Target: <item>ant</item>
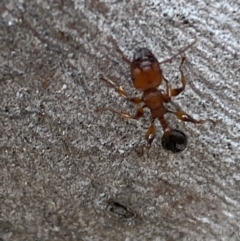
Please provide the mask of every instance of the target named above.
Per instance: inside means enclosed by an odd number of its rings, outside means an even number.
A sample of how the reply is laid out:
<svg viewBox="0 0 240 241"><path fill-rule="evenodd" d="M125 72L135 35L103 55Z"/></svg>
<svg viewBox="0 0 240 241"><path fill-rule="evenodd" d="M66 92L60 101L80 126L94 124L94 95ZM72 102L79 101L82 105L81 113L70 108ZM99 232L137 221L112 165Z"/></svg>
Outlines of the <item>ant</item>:
<svg viewBox="0 0 240 241"><path fill-rule="evenodd" d="M105 111L107 110L120 115L123 117L130 119L140 119L144 114L144 108L149 108L151 113L151 124L146 133L146 145L143 147L141 155L146 150L150 149L152 143L155 137L156 131L154 125L155 118L159 120L164 132L162 143L163 147L174 152L178 152L182 150L182 148L177 148L178 144L185 146L187 142L186 139L186 135L182 132L178 130L170 128L164 117L166 113L174 114L179 120L186 122L191 122L195 124L202 124L206 121L210 121L215 124L215 121L210 119L200 120L195 119L182 110L174 111L167 109L164 104L171 102L171 97L177 97L185 88L186 84L186 80L183 72L182 67L186 58L185 56L182 57L179 69L181 76L181 80L182 86L179 88L171 88L168 81L164 76L160 67L160 64L170 62L179 55L183 53L197 42L197 37L195 40L170 58L159 62L150 50L146 48L139 48L134 54L132 62L127 58L119 48L115 42L116 50L121 53L123 60L130 64L131 77L135 88L139 91L143 92L141 97L129 97L121 86L119 86L111 80L100 76L100 80L104 81L111 85L119 94L121 96L127 100L135 104L139 104L143 103L143 105L137 109L135 116L125 112L119 112L110 108L100 108L95 111ZM158 89L164 80L166 93ZM172 144L172 141L177 142Z"/></svg>

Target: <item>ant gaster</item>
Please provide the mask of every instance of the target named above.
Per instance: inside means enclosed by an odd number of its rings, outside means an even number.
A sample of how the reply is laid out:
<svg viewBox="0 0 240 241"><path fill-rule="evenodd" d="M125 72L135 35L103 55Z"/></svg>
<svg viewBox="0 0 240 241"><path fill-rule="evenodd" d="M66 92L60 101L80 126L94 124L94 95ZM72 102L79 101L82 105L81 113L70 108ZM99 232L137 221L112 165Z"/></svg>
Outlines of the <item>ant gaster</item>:
<svg viewBox="0 0 240 241"><path fill-rule="evenodd" d="M198 41L196 37L195 40L170 58L160 62L156 58L148 48L141 48L136 51L131 61L125 56L115 42L116 50L121 53L123 60L130 64L131 77L135 88L143 93L141 97L129 97L123 89L122 86L119 86L114 82L101 76L100 79L110 84L119 94L121 96L127 100L135 104L144 104L139 108L138 108L135 115L124 112L119 112L110 108L100 108L96 111L103 111L107 110L119 114L123 117L131 119L138 119L142 117L144 113L144 108L149 108L151 113L151 124L146 134L146 144L143 148L142 153L146 150L150 148L155 136L156 131L154 125L154 121L158 119L163 129L165 137L173 135L177 130L170 128L164 117L165 113L173 113L180 121L191 122L197 124L202 124L207 120L214 123L216 122L210 119L202 120L197 120L193 118L185 112L181 110L176 111L172 111L166 108L164 104L171 102L171 97L174 97L180 94L185 88L186 84L186 80L182 70L182 67L185 60L185 56L182 57L179 69L181 76L181 80L182 86L179 88L170 88L168 81L164 76L159 65L171 61L177 56L183 53ZM166 87L166 94L157 88L164 80Z"/></svg>

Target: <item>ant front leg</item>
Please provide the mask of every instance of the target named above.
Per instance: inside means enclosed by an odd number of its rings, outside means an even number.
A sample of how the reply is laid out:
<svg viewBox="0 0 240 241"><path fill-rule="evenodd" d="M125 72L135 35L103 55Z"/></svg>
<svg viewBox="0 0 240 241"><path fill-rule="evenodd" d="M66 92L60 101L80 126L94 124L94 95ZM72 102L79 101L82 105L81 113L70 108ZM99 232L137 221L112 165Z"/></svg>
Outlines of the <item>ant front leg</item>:
<svg viewBox="0 0 240 241"><path fill-rule="evenodd" d="M128 97L126 93L123 89L122 86L118 86L116 83L109 79L107 79L102 76L100 76L100 80L104 81L111 85L119 94L121 96L127 100L135 104L138 104L142 102L142 99L138 97L134 97L132 98Z"/></svg>
<svg viewBox="0 0 240 241"><path fill-rule="evenodd" d="M168 111L173 114L179 119L182 121L187 122L191 122L195 124L202 124L206 122L206 121L210 121L211 122L215 125L216 125L216 121L212 120L213 119L197 120L193 118L189 115L183 111L178 111L176 112Z"/></svg>
<svg viewBox="0 0 240 241"><path fill-rule="evenodd" d="M187 57L183 56L181 62L180 67L179 65L179 70L181 74L181 79L182 87L174 89L171 90L171 96L176 96L180 94L185 88L186 84L186 80L182 70L182 66L186 58Z"/></svg>
<svg viewBox="0 0 240 241"><path fill-rule="evenodd" d="M170 102L170 99L173 95L174 97L180 94L185 88L186 84L186 80L182 70L182 66L186 58L187 57L183 56L181 62L180 67L179 65L179 70L181 74L181 79L182 87L173 89L170 88L168 81L164 76L163 79L165 81L166 85L166 93L167 93L165 97L166 98L166 102Z"/></svg>

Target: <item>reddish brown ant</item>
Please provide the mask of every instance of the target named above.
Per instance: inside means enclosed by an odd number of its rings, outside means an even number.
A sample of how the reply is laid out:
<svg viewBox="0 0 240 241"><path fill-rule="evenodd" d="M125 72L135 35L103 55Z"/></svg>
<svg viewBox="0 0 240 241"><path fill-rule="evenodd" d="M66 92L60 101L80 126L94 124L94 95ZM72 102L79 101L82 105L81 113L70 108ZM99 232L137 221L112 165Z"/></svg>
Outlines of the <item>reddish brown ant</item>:
<svg viewBox="0 0 240 241"><path fill-rule="evenodd" d="M180 144L186 144L186 137L184 133L175 129L170 128L164 117L165 113L173 113L180 121L191 122L197 124L202 124L207 120L215 123L212 119L200 120L196 120L182 110L176 111L172 111L166 108L164 104L171 102L171 97L174 97L180 94L185 88L186 84L186 80L182 70L182 67L185 60L185 56L183 56L179 68L181 79L182 87L173 89L171 89L167 80L163 75L160 64L172 61L174 58L183 53L197 42L197 37L195 40L170 58L160 62L156 58L148 48L140 48L135 53L132 61L125 57L121 50L120 50L116 44L117 51L121 53L123 60L130 64L131 75L134 87L139 91L143 92L141 98L137 97L132 98L128 96L121 86L119 86L114 82L101 76L100 79L110 84L119 94L121 96L127 100L136 104L144 103L137 111L135 115L124 112L119 112L109 108L100 108L96 111L103 111L108 110L130 119L138 119L144 115L144 108L149 108L151 112L151 125L148 129L146 136L147 144L143 147L143 151L149 149L155 137L155 129L154 124L155 118L159 120L162 126L164 133L162 141L162 144L165 148L175 152L183 150L176 148L177 142L180 141ZM158 88L164 80L166 87L166 93L164 93L160 90ZM176 141L172 146L170 141Z"/></svg>

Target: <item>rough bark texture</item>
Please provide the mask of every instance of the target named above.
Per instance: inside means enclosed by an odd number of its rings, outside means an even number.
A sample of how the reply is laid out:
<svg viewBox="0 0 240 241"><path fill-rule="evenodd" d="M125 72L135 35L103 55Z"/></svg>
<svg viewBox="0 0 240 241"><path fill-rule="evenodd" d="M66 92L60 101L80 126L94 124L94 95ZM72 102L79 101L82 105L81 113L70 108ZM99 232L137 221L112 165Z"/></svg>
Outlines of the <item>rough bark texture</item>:
<svg viewBox="0 0 240 241"><path fill-rule="evenodd" d="M240 69L239 64L240 42L240 4L239 0L217 1L182 0L178 1L158 0L107 1L59 0L2 0L0 4L0 182L0 240L8 241L33 240L159 240L163 241L188 240L240 240L240 157L240 96ZM188 83L185 91L173 101L196 118L211 118L217 120L216 127L207 121L204 125L183 124L170 115L166 116L171 126L182 130L188 135L188 148L177 156L165 151L161 146L162 129L157 122L157 135L150 151L143 157L138 157L138 151L143 144L146 131L150 123L149 112L139 121L127 120L109 112L95 113L95 108L105 106L134 113L137 108L118 96L116 92L98 79L99 73L112 78L126 89L130 96L141 95L132 86L128 65L123 61L111 39L115 39L121 50L130 58L138 47L148 47L161 62L192 41L197 34L199 41L186 53L187 61L183 69ZM171 63L161 65L172 86L180 86L178 66L180 62L179 56Z"/></svg>

